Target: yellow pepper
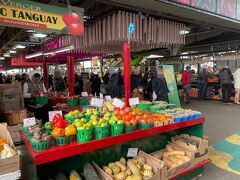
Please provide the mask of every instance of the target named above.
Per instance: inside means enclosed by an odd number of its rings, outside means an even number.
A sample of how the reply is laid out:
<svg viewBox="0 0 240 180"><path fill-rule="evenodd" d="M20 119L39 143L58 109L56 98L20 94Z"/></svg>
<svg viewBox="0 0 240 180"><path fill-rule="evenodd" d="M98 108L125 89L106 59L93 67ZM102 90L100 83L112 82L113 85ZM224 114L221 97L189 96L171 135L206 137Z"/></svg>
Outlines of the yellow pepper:
<svg viewBox="0 0 240 180"><path fill-rule="evenodd" d="M53 128L52 135L54 137L63 137L65 133L63 128L55 128L54 130Z"/></svg>
<svg viewBox="0 0 240 180"><path fill-rule="evenodd" d="M68 125L65 129L65 136L69 136L77 134L76 133L76 129L74 125Z"/></svg>

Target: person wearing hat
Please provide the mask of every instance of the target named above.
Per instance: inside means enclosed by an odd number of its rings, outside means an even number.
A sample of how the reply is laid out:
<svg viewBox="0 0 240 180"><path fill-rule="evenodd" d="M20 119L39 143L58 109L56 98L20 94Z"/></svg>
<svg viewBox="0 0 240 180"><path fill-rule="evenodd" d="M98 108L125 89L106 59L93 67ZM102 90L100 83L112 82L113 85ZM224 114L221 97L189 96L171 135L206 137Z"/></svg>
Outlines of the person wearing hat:
<svg viewBox="0 0 240 180"><path fill-rule="evenodd" d="M101 83L101 80L99 76L97 71L94 71L90 80L91 84L92 95L93 94L95 96L99 96Z"/></svg>
<svg viewBox="0 0 240 180"><path fill-rule="evenodd" d="M182 74L182 80L181 78L183 88L184 90L184 101L185 103L189 103L190 102L189 91L189 90L191 86L190 87L191 81L191 72L190 74L191 69L190 66L187 66L186 69Z"/></svg>
<svg viewBox="0 0 240 180"><path fill-rule="evenodd" d="M43 83L42 81L41 83L41 77L40 73L37 73L37 72L32 75L31 81L27 81L23 86L23 92L25 105L29 112L34 112L35 116L37 119L41 119L43 121L48 121L48 110L46 106L40 106L35 103L35 101L36 93L47 92L47 91Z"/></svg>

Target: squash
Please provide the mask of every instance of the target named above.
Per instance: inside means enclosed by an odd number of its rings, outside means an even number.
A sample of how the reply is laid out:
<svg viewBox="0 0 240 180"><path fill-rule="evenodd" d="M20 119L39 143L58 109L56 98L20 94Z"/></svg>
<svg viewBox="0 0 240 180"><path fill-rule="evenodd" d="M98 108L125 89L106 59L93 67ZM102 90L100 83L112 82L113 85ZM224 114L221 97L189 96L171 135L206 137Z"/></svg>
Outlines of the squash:
<svg viewBox="0 0 240 180"><path fill-rule="evenodd" d="M134 174L133 176L132 174L132 180L142 180L142 176L138 174Z"/></svg>
<svg viewBox="0 0 240 180"><path fill-rule="evenodd" d="M185 153L184 151L172 151L170 152L164 152L163 154L163 158L168 158L169 156L176 155L183 155L184 157Z"/></svg>
<svg viewBox="0 0 240 180"><path fill-rule="evenodd" d="M127 165L131 171L133 175L138 174L139 176L140 172L140 171L138 167L134 164L132 160L128 160L127 163Z"/></svg>
<svg viewBox="0 0 240 180"><path fill-rule="evenodd" d="M132 177L133 176L127 176L126 180L133 180Z"/></svg>
<svg viewBox="0 0 240 180"><path fill-rule="evenodd" d="M145 170L151 170L151 172L153 168L151 168L153 167L148 164L144 164L143 167Z"/></svg>
<svg viewBox="0 0 240 180"><path fill-rule="evenodd" d="M122 172L126 171L126 166L121 163L122 162L117 161L116 160L115 165L119 166Z"/></svg>
<svg viewBox="0 0 240 180"><path fill-rule="evenodd" d="M133 175L132 174L131 170L127 167L125 172L127 172L125 173L129 176Z"/></svg>
<svg viewBox="0 0 240 180"><path fill-rule="evenodd" d="M70 176L69 180L82 180L81 176L78 174L76 170L72 170L70 173Z"/></svg>
<svg viewBox="0 0 240 180"><path fill-rule="evenodd" d="M111 167L115 165L115 163L109 163L108 166L109 168L113 168Z"/></svg>
<svg viewBox="0 0 240 180"><path fill-rule="evenodd" d="M152 178L153 175L153 171L151 170L146 170L148 169L144 170L143 176L145 177L143 178Z"/></svg>
<svg viewBox="0 0 240 180"><path fill-rule="evenodd" d="M124 165L126 165L126 159L122 157L121 158L119 161Z"/></svg>
<svg viewBox="0 0 240 180"><path fill-rule="evenodd" d="M125 180L126 178L126 173L125 172L121 172L114 175L114 180Z"/></svg>
<svg viewBox="0 0 240 180"><path fill-rule="evenodd" d="M121 171L120 167L114 164L111 168L114 175L115 174L116 174L120 172Z"/></svg>
<svg viewBox="0 0 240 180"><path fill-rule="evenodd" d="M142 165L146 163L146 159L145 158L140 156L137 156L133 158L136 159L138 164L142 166Z"/></svg>
<svg viewBox="0 0 240 180"><path fill-rule="evenodd" d="M112 169L107 166L104 166L103 169L107 174L112 175L113 174Z"/></svg>

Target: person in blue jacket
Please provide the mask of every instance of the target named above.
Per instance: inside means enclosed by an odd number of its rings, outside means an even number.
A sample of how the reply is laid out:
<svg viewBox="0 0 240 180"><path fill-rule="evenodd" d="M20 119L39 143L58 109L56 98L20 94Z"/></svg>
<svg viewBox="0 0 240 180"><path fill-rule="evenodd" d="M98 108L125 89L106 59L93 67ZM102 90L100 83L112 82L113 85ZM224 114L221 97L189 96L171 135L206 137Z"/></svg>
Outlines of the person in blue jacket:
<svg viewBox="0 0 240 180"><path fill-rule="evenodd" d="M163 73L163 69L161 67L157 67L156 69L156 73L158 73L153 77L152 84L152 89L155 94L156 94L157 98L156 100L160 101L164 101L168 102L169 101L168 97L169 91L166 80Z"/></svg>

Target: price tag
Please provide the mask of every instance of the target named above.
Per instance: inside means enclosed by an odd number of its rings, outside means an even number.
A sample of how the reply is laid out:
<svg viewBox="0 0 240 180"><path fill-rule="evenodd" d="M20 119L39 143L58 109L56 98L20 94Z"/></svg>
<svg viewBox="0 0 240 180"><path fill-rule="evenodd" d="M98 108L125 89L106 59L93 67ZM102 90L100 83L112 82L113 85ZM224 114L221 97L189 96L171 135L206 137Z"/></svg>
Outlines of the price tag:
<svg viewBox="0 0 240 180"><path fill-rule="evenodd" d="M129 101L130 106L136 105L139 104L139 98L137 97L135 98L130 98Z"/></svg>
<svg viewBox="0 0 240 180"><path fill-rule="evenodd" d="M134 157L138 155L138 148L128 148L127 157Z"/></svg>
<svg viewBox="0 0 240 180"><path fill-rule="evenodd" d="M114 98L113 103L114 106L117 107L118 107L122 109L124 107L125 103L119 99L118 98Z"/></svg>
<svg viewBox="0 0 240 180"><path fill-rule="evenodd" d="M49 111L49 122L50 120L51 122L56 114L60 114L62 117L62 111Z"/></svg>
<svg viewBox="0 0 240 180"><path fill-rule="evenodd" d="M25 127L34 126L36 124L36 120L35 117L31 117L33 118L29 118L23 119L23 126Z"/></svg>
<svg viewBox="0 0 240 180"><path fill-rule="evenodd" d="M106 101L111 101L112 99L110 95L106 95L105 97Z"/></svg>
<svg viewBox="0 0 240 180"><path fill-rule="evenodd" d="M103 94L101 93L99 95L101 100L102 98L103 100Z"/></svg>
<svg viewBox="0 0 240 180"><path fill-rule="evenodd" d="M91 106L96 107L102 107L103 103L103 99L97 98L92 98L91 100L91 104L90 102Z"/></svg>
<svg viewBox="0 0 240 180"><path fill-rule="evenodd" d="M81 92L82 97L88 97L89 96L87 92Z"/></svg>

